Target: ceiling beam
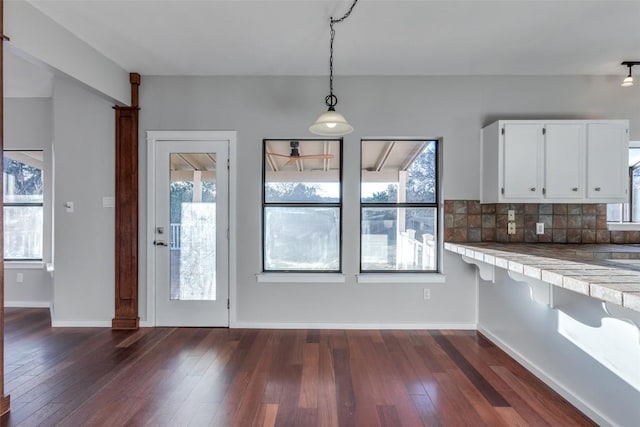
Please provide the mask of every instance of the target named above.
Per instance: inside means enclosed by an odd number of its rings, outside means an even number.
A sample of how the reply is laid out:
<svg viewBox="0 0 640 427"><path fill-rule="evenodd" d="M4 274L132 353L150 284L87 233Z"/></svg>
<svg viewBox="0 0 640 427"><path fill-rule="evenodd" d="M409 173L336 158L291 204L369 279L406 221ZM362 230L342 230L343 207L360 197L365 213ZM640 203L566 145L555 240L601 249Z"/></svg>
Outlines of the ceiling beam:
<svg viewBox="0 0 640 427"><path fill-rule="evenodd" d="M384 148L379 156L373 171L379 172L383 169L392 151L396 144L396 141L389 141Z"/></svg>
<svg viewBox="0 0 640 427"><path fill-rule="evenodd" d="M423 152L427 145L427 141L422 141L421 143L407 159L402 165L400 170L405 171L409 168L418 156Z"/></svg>

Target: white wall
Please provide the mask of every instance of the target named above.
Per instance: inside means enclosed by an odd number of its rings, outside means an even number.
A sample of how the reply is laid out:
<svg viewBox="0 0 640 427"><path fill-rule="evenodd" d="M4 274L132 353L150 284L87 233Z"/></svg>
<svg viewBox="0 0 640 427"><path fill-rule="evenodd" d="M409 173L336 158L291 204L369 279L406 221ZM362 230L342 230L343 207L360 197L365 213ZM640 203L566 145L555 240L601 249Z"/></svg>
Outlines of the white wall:
<svg viewBox="0 0 640 427"><path fill-rule="evenodd" d="M422 300L422 285L409 284L357 285L354 278L358 268L359 214L358 208L359 142L363 137L409 136L444 138L444 199L479 199L479 132L481 127L497 119L522 118L623 118L631 120L632 139L640 137L640 97L620 87L619 77L337 77L334 85L340 101L338 108L355 127L355 132L345 137L344 154L344 180L343 270L347 277L346 284L257 284L254 276L261 271L261 146L263 138L301 138L313 136L306 129L325 108L323 102L327 89L327 79L310 77L143 77L141 88L140 142L141 216L140 242L146 242L146 153L144 130L234 130L238 131L237 210L237 223L237 320L239 325L333 324L392 325L466 325L475 323L476 293L472 271L455 259L445 257L446 284L432 285L432 300ZM140 306L142 319L146 318L145 244L141 244Z"/></svg>
<svg viewBox="0 0 640 427"><path fill-rule="evenodd" d="M129 75L124 69L51 19L27 1L7 1L4 5L4 33L12 40L6 44L8 49L15 53L55 71L60 75L70 76L91 90L110 98L114 102L118 102L128 105L130 101L130 94Z"/></svg>
<svg viewBox="0 0 640 427"><path fill-rule="evenodd" d="M554 288L555 308L539 304L530 299L528 285L509 279L503 269L496 268L496 284L481 280L479 284L479 330L490 338L562 394L575 405L601 425L636 426L640 417L640 330L631 323L608 316L602 308L602 303L595 299L560 288ZM619 307L619 316L633 321L640 326L640 313Z"/></svg>
<svg viewBox="0 0 640 427"><path fill-rule="evenodd" d="M52 102L50 98L4 98L4 148L8 150L16 149L25 150L43 150L45 167L44 174L44 231L43 262L51 262L52 223L51 218L53 183L51 141L52 143ZM44 267L37 269L28 269L20 268L20 263L5 263L5 305L22 306L48 306L52 300L52 279L50 274L45 271ZM23 283L17 283L17 274L23 274Z"/></svg>
<svg viewBox="0 0 640 427"><path fill-rule="evenodd" d="M56 79L54 83L53 111L55 182L54 226L55 230L54 325L61 326L79 321L84 325L110 326L114 311L114 208L102 208L102 197L114 197L115 140L114 113L111 103L98 97L69 79ZM72 200L75 205L75 213L66 213L63 203Z"/></svg>

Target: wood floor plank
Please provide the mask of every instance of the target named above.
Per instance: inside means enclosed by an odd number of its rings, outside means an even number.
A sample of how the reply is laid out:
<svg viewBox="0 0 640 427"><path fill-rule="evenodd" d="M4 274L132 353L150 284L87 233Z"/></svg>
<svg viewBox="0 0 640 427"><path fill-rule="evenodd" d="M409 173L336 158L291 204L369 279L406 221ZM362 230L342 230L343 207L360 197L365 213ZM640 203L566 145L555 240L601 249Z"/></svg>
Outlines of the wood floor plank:
<svg viewBox="0 0 640 427"><path fill-rule="evenodd" d="M307 426L331 427L354 426L516 426L595 425L583 415L512 359L480 335L470 331L427 331L261 330L206 328L147 328L134 332L114 331L104 328L51 328L47 309L8 309L6 314L7 392L12 395L12 411L0 420L2 426L58 425L63 426L195 426L240 427Z"/></svg>
<svg viewBox="0 0 640 427"><path fill-rule="evenodd" d="M319 365L318 374L318 427L338 427L337 399L337 390L332 352L330 345L329 334L322 334L319 343L319 357L318 361Z"/></svg>
<svg viewBox="0 0 640 427"><path fill-rule="evenodd" d="M308 340L304 346L303 351L303 356L302 379L300 397L299 396L298 406L302 408L318 408L318 393L319 353L319 339L317 343L311 342L310 344Z"/></svg>

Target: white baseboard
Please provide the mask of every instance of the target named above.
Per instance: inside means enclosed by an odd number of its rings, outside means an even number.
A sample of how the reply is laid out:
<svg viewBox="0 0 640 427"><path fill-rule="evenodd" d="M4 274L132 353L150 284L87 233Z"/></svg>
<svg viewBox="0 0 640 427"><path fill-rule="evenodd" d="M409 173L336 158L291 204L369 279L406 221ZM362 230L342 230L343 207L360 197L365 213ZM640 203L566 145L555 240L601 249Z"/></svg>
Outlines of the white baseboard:
<svg viewBox="0 0 640 427"><path fill-rule="evenodd" d="M488 330L478 325L477 330L501 349L531 372L538 378L546 384L599 425L602 426L611 426L615 425L611 420L588 405L566 387L562 383L546 373L545 371L511 346Z"/></svg>
<svg viewBox="0 0 640 427"><path fill-rule="evenodd" d="M473 323L436 323L432 324L412 323L291 323L285 322L281 323L267 322L250 322L236 321L231 324L229 328L264 329L341 329L364 330L372 329L381 330L435 330L439 329L460 330L475 330L477 326Z"/></svg>
<svg viewBox="0 0 640 427"><path fill-rule="evenodd" d="M111 328L112 324L111 320L52 320L52 327L106 327Z"/></svg>
<svg viewBox="0 0 640 427"><path fill-rule="evenodd" d="M4 307L17 308L51 308L51 302L47 301L4 301Z"/></svg>

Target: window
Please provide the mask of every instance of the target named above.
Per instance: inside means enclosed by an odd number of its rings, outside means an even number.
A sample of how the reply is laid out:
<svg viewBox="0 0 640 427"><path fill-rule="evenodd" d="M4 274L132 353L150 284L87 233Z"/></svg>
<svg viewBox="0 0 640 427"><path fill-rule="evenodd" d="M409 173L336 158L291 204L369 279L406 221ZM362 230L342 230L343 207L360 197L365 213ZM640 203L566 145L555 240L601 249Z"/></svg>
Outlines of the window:
<svg viewBox="0 0 640 427"><path fill-rule="evenodd" d="M263 175L263 271L268 272L341 272L341 224L342 206L341 175L342 140L265 140L263 146L264 154Z"/></svg>
<svg viewBox="0 0 640 427"><path fill-rule="evenodd" d="M361 248L360 271L365 272L436 272L438 264L438 156L439 140L362 140L361 147Z"/></svg>
<svg viewBox="0 0 640 427"><path fill-rule="evenodd" d="M4 197L4 259L8 261L27 261L42 260L43 256L43 151L4 151L3 193Z"/></svg>
<svg viewBox="0 0 640 427"><path fill-rule="evenodd" d="M630 142L629 155L629 199L623 203L608 204L607 209L607 220L610 222L625 222L640 223L640 142Z"/></svg>

